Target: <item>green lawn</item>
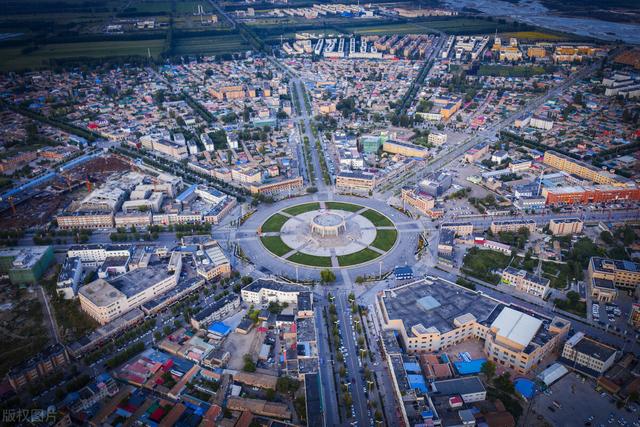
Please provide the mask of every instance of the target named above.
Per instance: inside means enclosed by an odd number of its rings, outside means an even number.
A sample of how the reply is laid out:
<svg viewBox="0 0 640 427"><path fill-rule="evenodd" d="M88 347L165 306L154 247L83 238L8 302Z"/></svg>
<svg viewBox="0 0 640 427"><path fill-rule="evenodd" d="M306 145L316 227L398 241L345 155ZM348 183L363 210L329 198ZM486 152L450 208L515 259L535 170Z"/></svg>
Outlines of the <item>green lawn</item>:
<svg viewBox="0 0 640 427"><path fill-rule="evenodd" d="M289 247L281 240L280 236L266 236L260 238L263 244L269 251L278 256L282 256L286 254L293 249Z"/></svg>
<svg viewBox="0 0 640 427"><path fill-rule="evenodd" d="M375 240L370 244L380 250L387 251L391 249L395 243L397 238L397 230L377 230L377 234Z"/></svg>
<svg viewBox="0 0 640 427"><path fill-rule="evenodd" d="M327 209L341 210L351 212L356 212L364 208L363 207L363 206L347 203L339 202L326 202L325 204Z"/></svg>
<svg viewBox="0 0 640 427"><path fill-rule="evenodd" d="M468 250L463 262L463 272L484 281L494 284L498 284L500 280L500 275L492 273L493 270L503 269L507 267L510 260L509 256L499 252L491 250L481 250L475 247Z"/></svg>
<svg viewBox="0 0 640 427"><path fill-rule="evenodd" d="M332 265L330 257L315 256L307 254L300 252L298 252L286 259L289 261L300 264L317 267L331 267Z"/></svg>
<svg viewBox="0 0 640 427"><path fill-rule="evenodd" d="M385 216L381 214L376 211L370 209L363 212L361 215L370 220L376 227L385 226L393 226L393 223Z"/></svg>
<svg viewBox="0 0 640 427"><path fill-rule="evenodd" d="M283 215L277 213L268 218L266 222L262 225L261 232L265 233L266 232L279 232L283 226L289 218Z"/></svg>
<svg viewBox="0 0 640 427"><path fill-rule="evenodd" d="M368 248L362 250L348 255L338 256L338 262L340 266L347 266L359 264L369 261L381 256L381 254Z"/></svg>
<svg viewBox="0 0 640 427"><path fill-rule="evenodd" d="M293 206L283 210L285 212L289 214L294 216L297 215L307 212L320 209L320 204L316 202L311 202L313 203L309 203Z"/></svg>

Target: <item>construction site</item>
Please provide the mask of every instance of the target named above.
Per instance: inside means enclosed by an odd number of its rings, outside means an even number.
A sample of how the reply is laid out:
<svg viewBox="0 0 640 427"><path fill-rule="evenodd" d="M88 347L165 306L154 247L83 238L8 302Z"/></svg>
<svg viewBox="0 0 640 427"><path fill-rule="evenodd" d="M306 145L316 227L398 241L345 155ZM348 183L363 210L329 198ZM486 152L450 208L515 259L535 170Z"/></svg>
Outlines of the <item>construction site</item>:
<svg viewBox="0 0 640 427"><path fill-rule="evenodd" d="M138 169L127 160L116 155L107 155L103 156L94 156L56 172L34 179L32 185L25 184L4 194L0 206L0 221L5 229L21 229L46 226L54 217L56 213L62 211L74 201L83 198L94 188L103 184L108 181L111 175L128 171L132 171Z"/></svg>

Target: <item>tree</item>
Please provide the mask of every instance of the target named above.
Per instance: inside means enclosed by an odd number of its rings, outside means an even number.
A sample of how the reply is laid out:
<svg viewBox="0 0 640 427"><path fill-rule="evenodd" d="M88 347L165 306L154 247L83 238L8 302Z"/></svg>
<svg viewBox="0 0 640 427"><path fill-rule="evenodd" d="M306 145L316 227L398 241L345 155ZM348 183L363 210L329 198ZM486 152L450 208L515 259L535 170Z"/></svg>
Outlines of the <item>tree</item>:
<svg viewBox="0 0 640 427"><path fill-rule="evenodd" d="M271 389L267 389L266 392L266 400L269 401L273 401L275 398L276 394L275 390Z"/></svg>
<svg viewBox="0 0 640 427"><path fill-rule="evenodd" d="M321 271L320 275L321 277L322 283L326 284L334 282L336 279L336 277L332 270L326 269Z"/></svg>
<svg viewBox="0 0 640 427"><path fill-rule="evenodd" d="M243 371L248 372L255 372L256 370L256 366L250 354L245 354L244 356L244 360Z"/></svg>
<svg viewBox="0 0 640 427"><path fill-rule="evenodd" d="M580 299L580 294L574 291L568 291L566 295L569 302L573 305L577 304Z"/></svg>
<svg viewBox="0 0 640 427"><path fill-rule="evenodd" d="M499 376L494 379L494 385L500 390L508 394L515 394L515 389L514 385L511 381L509 372L505 372Z"/></svg>
<svg viewBox="0 0 640 427"><path fill-rule="evenodd" d="M483 363L483 364L481 368L481 372L486 376L488 380L491 380L494 376L496 372L496 367L495 363L489 360L488 360Z"/></svg>

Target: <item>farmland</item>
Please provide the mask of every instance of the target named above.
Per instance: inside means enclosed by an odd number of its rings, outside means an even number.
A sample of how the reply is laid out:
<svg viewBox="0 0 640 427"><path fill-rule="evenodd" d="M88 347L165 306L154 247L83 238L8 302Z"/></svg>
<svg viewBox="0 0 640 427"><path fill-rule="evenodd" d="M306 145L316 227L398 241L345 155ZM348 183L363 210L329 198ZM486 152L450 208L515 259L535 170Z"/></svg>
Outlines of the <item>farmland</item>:
<svg viewBox="0 0 640 427"><path fill-rule="evenodd" d="M250 45L245 42L239 35L226 35L224 36L198 37L176 39L174 42L174 51L176 55L194 55L198 54L205 55L217 55L242 52L250 49Z"/></svg>
<svg viewBox="0 0 640 427"><path fill-rule="evenodd" d="M139 56L146 57L149 53L153 58L158 57L162 50L163 42L162 38L153 40L123 41L88 42L52 44L44 45L32 52L23 55L21 47L0 49L0 57L4 58L0 66L0 70L4 71L13 70L18 70L48 66L50 60L69 58L105 58L117 56Z"/></svg>

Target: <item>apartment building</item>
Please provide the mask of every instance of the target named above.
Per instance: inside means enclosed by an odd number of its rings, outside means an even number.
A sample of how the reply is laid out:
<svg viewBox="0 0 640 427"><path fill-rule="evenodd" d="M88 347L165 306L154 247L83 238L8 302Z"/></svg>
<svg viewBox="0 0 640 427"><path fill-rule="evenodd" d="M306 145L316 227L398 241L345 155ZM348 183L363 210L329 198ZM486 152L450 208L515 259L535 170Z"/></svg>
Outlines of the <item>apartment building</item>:
<svg viewBox="0 0 640 427"><path fill-rule="evenodd" d="M502 283L516 288L517 290L537 297L543 299L548 295L549 291L550 280L546 278L536 275L525 270L517 269L512 267L508 267L503 270L501 281Z"/></svg>
<svg viewBox="0 0 640 427"><path fill-rule="evenodd" d="M413 144L398 141L388 140L383 143L383 151L393 154L399 154L408 157L426 158L429 154L429 150L423 147Z"/></svg>
<svg viewBox="0 0 640 427"><path fill-rule="evenodd" d="M598 184L611 185L621 184L620 178L606 170L600 169L564 155L553 151L546 151L543 160L544 164L551 166L557 169L580 177L594 182Z"/></svg>
<svg viewBox="0 0 640 427"><path fill-rule="evenodd" d="M374 190L376 183L376 176L371 173L355 171L341 171L336 178L336 189L339 191L352 193L353 192L365 192L367 193Z"/></svg>
<svg viewBox="0 0 640 427"><path fill-rule="evenodd" d="M244 303L262 306L267 305L271 302L294 304L298 306L298 311L303 313L298 317L307 317L312 312L313 294L304 286L278 281L274 279L258 279L241 289L241 296Z"/></svg>
<svg viewBox="0 0 640 427"><path fill-rule="evenodd" d="M110 212L75 212L71 213L63 214L56 217L57 224L60 229L89 229L112 228L114 227L114 215Z"/></svg>
<svg viewBox="0 0 640 427"><path fill-rule="evenodd" d="M542 197L544 197L546 205L571 204L586 204L615 202L640 201L640 188L636 185L630 185L625 187L610 185L596 185L594 186L576 186L549 188L545 187L542 191Z"/></svg>
<svg viewBox="0 0 640 427"><path fill-rule="evenodd" d="M239 296L233 293L224 297L191 316L190 323L195 329L206 329L212 322L226 318L235 312L240 306L241 301Z"/></svg>
<svg viewBox="0 0 640 427"><path fill-rule="evenodd" d="M535 232L536 226L536 222L533 220L500 220L498 221L493 221L491 224L490 229L492 233L497 234L501 232L516 232L523 228L528 229L530 233Z"/></svg>
<svg viewBox="0 0 640 427"><path fill-rule="evenodd" d="M583 221L578 218L557 218L555 219L551 219L549 223L549 230L553 235L560 236L579 234L582 233L584 225Z"/></svg>
<svg viewBox="0 0 640 427"><path fill-rule="evenodd" d="M626 290L634 291L640 282L640 264L630 261L607 259L609 258L591 257L588 268L588 276L591 280L598 279L609 280L618 288Z"/></svg>
<svg viewBox="0 0 640 427"><path fill-rule="evenodd" d="M415 208L423 214L428 216L432 216L432 211L435 206L435 199L430 195L425 192L418 187L414 188L408 187L404 187L401 191L401 195L403 202Z"/></svg>
<svg viewBox="0 0 640 427"><path fill-rule="evenodd" d="M560 361L568 367L583 374L596 378L602 375L614 364L617 352L615 348L592 339L588 337L582 332L578 332L567 340L563 348Z"/></svg>
<svg viewBox="0 0 640 427"><path fill-rule="evenodd" d="M88 244L84 245L72 245L67 252L67 258L79 258L86 267L96 267L103 263L108 257L130 257L132 253L132 246L127 244L109 244L105 245L99 244Z"/></svg>
<svg viewBox="0 0 640 427"><path fill-rule="evenodd" d="M55 371L68 365L70 361L67 353L63 345L59 344L55 344L48 347L32 358L22 362L18 365L9 370L6 376L12 388L16 391L28 385L28 384L37 382Z"/></svg>
<svg viewBox="0 0 640 427"><path fill-rule="evenodd" d="M473 234L474 225L470 222L445 222L441 224L440 229L443 230L448 229L446 230L451 230L455 232L456 236L467 236Z"/></svg>
<svg viewBox="0 0 640 427"><path fill-rule="evenodd" d="M303 177L297 176L299 177L266 183L259 185L255 184L251 184L249 188L252 195L259 194L272 195L274 194L290 192L291 193L297 193L303 189Z"/></svg>

